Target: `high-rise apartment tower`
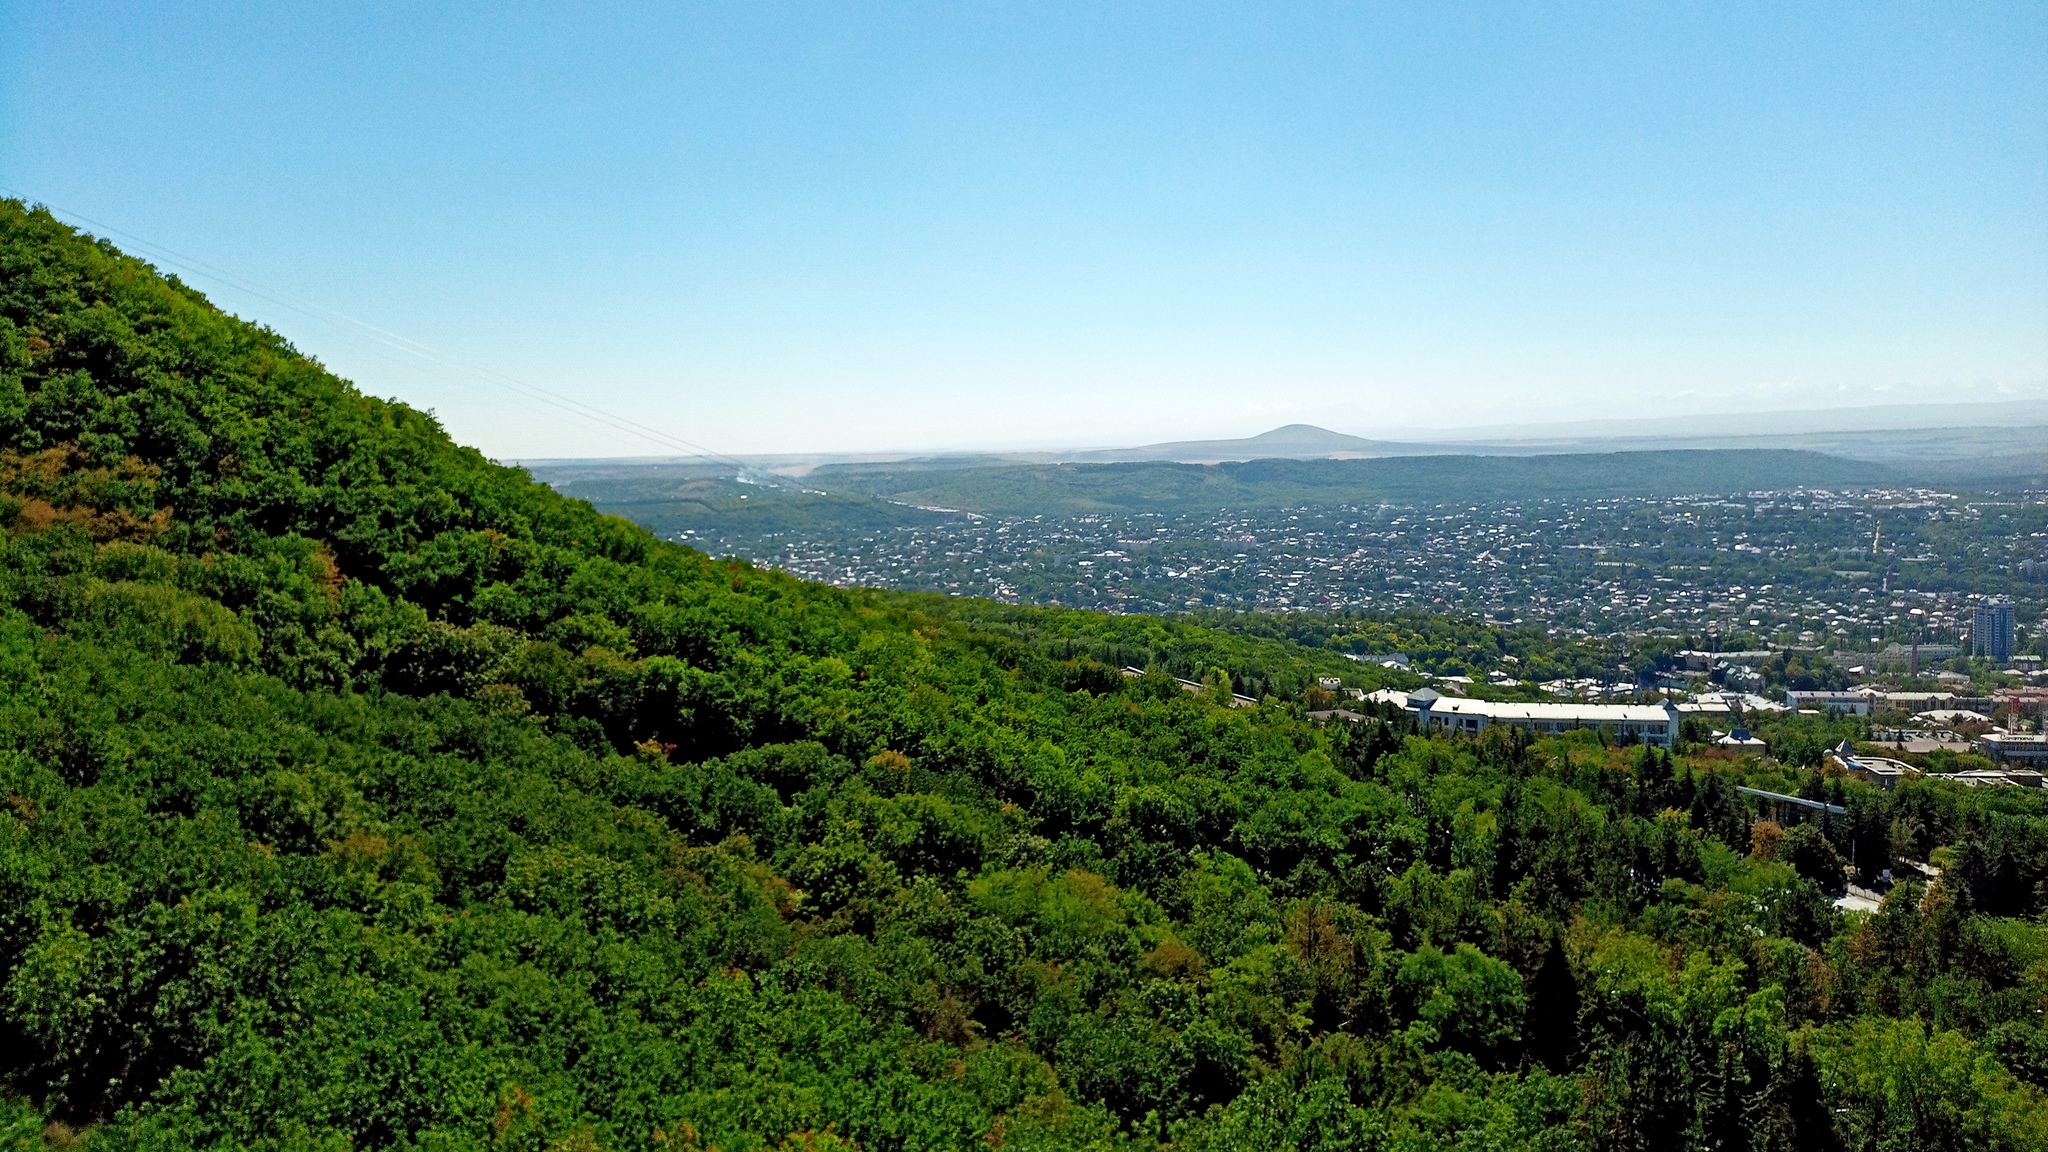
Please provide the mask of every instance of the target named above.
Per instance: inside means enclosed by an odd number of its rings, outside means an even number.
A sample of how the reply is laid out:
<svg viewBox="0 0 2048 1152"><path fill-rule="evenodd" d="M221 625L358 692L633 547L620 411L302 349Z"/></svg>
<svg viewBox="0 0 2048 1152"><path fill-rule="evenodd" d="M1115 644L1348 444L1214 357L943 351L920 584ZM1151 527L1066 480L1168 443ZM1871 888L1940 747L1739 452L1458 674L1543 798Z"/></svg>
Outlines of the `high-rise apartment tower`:
<svg viewBox="0 0 2048 1152"><path fill-rule="evenodd" d="M1978 605L1975 610L1971 642L1971 656L1987 658L1995 663L2011 660L2015 649L2016 619L2014 602L2008 597L1998 596Z"/></svg>

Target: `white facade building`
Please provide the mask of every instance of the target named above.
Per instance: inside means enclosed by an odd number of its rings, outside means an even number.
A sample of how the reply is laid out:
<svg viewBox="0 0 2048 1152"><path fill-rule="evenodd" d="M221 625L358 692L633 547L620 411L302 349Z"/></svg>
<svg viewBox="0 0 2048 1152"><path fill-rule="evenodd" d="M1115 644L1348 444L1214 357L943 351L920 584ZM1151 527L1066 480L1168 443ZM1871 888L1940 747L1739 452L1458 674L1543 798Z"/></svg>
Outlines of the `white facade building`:
<svg viewBox="0 0 2048 1152"><path fill-rule="evenodd" d="M1794 710L1808 709L1825 712L1870 715L1872 694L1868 692L1848 691L1786 690L1786 704Z"/></svg>
<svg viewBox="0 0 2048 1152"><path fill-rule="evenodd" d="M1613 737L1661 747L1671 748L1677 735L1680 717L1674 705L1614 705L1557 703L1501 702L1443 696L1428 688L1407 695L1404 705L1423 726L1475 734L1492 725L1505 724L1548 735L1582 729L1606 728Z"/></svg>

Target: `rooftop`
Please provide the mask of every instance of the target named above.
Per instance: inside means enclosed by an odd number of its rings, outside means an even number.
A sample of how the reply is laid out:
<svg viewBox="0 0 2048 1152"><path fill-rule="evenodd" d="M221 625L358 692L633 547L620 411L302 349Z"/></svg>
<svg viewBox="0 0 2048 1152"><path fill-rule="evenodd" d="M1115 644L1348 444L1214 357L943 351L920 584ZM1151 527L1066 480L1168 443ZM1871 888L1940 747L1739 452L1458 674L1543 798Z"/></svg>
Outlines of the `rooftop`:
<svg viewBox="0 0 2048 1152"><path fill-rule="evenodd" d="M1496 720L1631 722L1665 722L1673 718L1675 711L1664 706L1492 701L1438 696L1425 690L1409 696L1408 707L1426 708L1433 714L1477 715Z"/></svg>

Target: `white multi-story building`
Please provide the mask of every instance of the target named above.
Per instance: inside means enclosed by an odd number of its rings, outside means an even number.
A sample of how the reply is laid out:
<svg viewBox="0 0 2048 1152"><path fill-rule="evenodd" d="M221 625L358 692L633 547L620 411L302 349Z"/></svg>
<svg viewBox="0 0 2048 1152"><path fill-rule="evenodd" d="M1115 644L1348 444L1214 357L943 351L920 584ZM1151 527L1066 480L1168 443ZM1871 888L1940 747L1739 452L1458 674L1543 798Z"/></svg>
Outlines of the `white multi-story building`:
<svg viewBox="0 0 2048 1152"><path fill-rule="evenodd" d="M1428 688L1407 695L1404 704L1424 727L1475 734L1495 724L1505 724L1548 735L1582 729L1606 729L1617 741L1632 741L1667 748L1674 746L1680 718L1675 705L1667 701L1661 705L1616 705L1557 703L1502 702L1443 696Z"/></svg>
<svg viewBox="0 0 2048 1152"><path fill-rule="evenodd" d="M1818 711L1864 715L1870 714L1872 693L1859 691L1791 690L1786 692L1786 703L1793 710L1811 709Z"/></svg>

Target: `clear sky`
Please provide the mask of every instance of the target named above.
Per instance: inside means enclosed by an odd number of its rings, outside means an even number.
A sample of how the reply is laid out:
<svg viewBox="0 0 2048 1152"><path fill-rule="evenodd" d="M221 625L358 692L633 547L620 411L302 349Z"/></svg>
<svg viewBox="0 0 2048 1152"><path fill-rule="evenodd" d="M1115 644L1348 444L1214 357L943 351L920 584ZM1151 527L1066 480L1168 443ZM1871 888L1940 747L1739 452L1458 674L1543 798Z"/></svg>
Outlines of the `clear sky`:
<svg viewBox="0 0 2048 1152"><path fill-rule="evenodd" d="M2044 396L2048 366L2048 4L1892 4L973 4L64 4L0 0L0 186L229 272L264 295L187 274L231 311L268 323L370 391L434 409L458 436L498 456L645 454L659 449L392 351L316 311L327 308L726 452L1102 444L1244 434L1299 420L1367 436L1391 427Z"/></svg>

